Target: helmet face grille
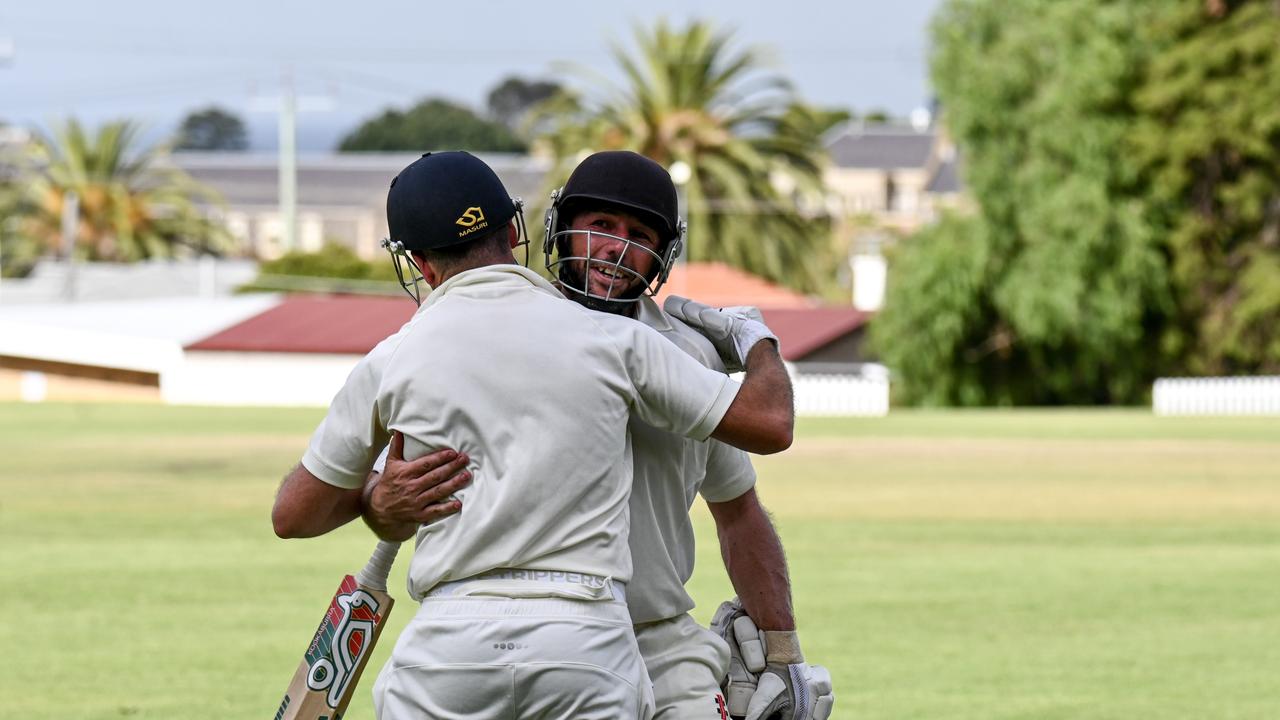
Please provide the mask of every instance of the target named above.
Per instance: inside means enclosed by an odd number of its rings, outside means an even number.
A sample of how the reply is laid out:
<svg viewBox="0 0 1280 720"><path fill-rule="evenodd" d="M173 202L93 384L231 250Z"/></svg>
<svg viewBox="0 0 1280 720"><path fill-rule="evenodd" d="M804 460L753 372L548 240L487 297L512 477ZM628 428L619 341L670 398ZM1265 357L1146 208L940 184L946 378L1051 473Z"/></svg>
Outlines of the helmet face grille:
<svg viewBox="0 0 1280 720"><path fill-rule="evenodd" d="M628 238L592 230L575 230L562 227L559 218L563 192L557 191L552 194L552 203L547 212L544 225L544 266L563 288L577 295L611 304L628 304L637 302L643 297L654 297L668 278L672 267L684 245L685 223L677 218L675 237L669 240L660 253ZM592 258L593 245L602 241L617 243L623 248L613 260ZM615 276L604 292L593 291L589 278L589 269L596 269ZM648 254L652 258L654 269L647 278L623 262ZM584 255L572 254L571 246L574 237L585 237L586 243ZM635 286L615 293L615 283L625 275L636 281Z"/></svg>
<svg viewBox="0 0 1280 720"><path fill-rule="evenodd" d="M391 255L396 276L399 283L416 305L421 305L421 292L419 282L425 282L422 271L401 242L385 238L380 245Z"/></svg>

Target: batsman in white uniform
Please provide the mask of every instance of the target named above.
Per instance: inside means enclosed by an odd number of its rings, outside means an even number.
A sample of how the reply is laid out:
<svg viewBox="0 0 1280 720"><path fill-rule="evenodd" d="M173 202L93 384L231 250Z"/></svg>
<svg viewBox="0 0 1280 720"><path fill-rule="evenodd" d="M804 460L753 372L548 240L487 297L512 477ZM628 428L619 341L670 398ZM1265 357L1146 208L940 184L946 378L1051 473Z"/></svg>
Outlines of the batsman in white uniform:
<svg viewBox="0 0 1280 720"><path fill-rule="evenodd" d="M627 599L640 649L654 686L658 719L668 720L736 717L801 719L829 717L834 699L826 669L805 664L796 635L785 558L778 537L754 490L755 474L746 453L722 442L693 440L634 418L630 423L636 480L631 499L631 546L634 568ZM739 313L718 311L674 297L665 312L652 300L682 249L685 229L677 214L675 189L666 170L652 161L632 152L601 152L585 158L554 197L545 223L545 264L566 296L589 308L638 319L705 366L720 371L742 369L742 358L731 341ZM694 568L694 535L688 512L699 493L708 504L717 526L724 561L742 604L725 604L717 614L715 633L698 626L688 613L695 605L684 588ZM434 472L440 481L453 473L442 459L395 467L382 482L412 482ZM448 513L439 503L425 512Z"/></svg>
<svg viewBox="0 0 1280 720"><path fill-rule="evenodd" d="M402 635L375 686L375 705L382 718L646 718L653 712L649 684L631 628L625 589L631 575L627 504L632 485L631 441L625 427L633 416L665 430L701 440L710 435L754 451L777 452L791 443L790 385L775 346L757 328L738 333L749 365L742 386L704 367L641 324L564 302L558 290L536 274L514 264L520 212L490 168L466 153L428 154L400 172L387 198L391 241L434 288L413 318L359 363L330 407L299 466L285 479L272 514L277 533L288 538L321 534L361 514L378 489L362 493L372 463L394 429L404 437L405 455L416 457L449 447L469 458L470 485L456 492L458 512L426 525L409 525L417 544L409 570L409 593L423 605ZM385 537L401 534L395 526L371 524Z"/></svg>

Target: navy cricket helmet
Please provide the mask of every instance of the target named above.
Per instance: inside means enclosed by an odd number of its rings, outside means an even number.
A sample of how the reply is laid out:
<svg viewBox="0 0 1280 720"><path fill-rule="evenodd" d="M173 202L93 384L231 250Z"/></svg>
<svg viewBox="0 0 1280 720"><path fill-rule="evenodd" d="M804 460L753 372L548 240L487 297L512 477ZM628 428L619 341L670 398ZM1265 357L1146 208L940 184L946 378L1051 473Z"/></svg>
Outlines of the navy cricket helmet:
<svg viewBox="0 0 1280 720"><path fill-rule="evenodd" d="M526 242L521 200L510 197L498 176L486 163L466 151L429 152L406 167L392 180L387 199L387 216L389 237L381 244L392 254L399 282L416 302L420 302L417 284L423 277L411 253L447 248L487 236L516 218L521 242ZM401 262L407 262L411 275L407 280Z"/></svg>
<svg viewBox="0 0 1280 720"><path fill-rule="evenodd" d="M668 276L684 245L686 224L679 216L677 191L668 171L652 159L631 151L601 151L588 156L574 170L563 187L552 194L552 201L545 218L544 260L547 268L562 286L580 295L609 303L631 303L646 295L655 295ZM569 238L586 232L570 230L568 226L577 213L589 210L620 210L631 214L656 232L661 243L657 253L625 238L612 238L625 244L625 252L645 253L655 257L655 271L651 277L644 277L622 264L621 258L611 267L615 272L631 274L643 281L640 292L630 297L615 296L611 290L604 297L590 291L585 280L574 268L590 260L586 257L570 255ZM604 233L588 233L588 249L591 236Z"/></svg>

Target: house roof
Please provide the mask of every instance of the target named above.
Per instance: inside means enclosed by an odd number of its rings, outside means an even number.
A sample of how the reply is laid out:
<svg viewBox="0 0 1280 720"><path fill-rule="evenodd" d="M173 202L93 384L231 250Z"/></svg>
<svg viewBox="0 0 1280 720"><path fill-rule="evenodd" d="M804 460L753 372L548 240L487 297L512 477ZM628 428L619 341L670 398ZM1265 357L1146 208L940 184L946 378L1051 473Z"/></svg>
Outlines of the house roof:
<svg viewBox="0 0 1280 720"><path fill-rule="evenodd" d="M299 155L297 168L298 200L302 206L382 206L391 180L406 166L419 157L420 153L325 153ZM278 197L278 156L270 153L178 152L171 156L172 163L198 181L216 189L231 206L275 205ZM542 182L549 168L549 162L523 155L498 153L485 153L478 156L495 170L511 195L531 199L542 192Z"/></svg>
<svg viewBox="0 0 1280 720"><path fill-rule="evenodd" d="M292 296L259 314L187 346L188 350L286 353L366 354L379 342L395 332L412 316L415 307L405 299L356 296ZM802 360L805 356L856 329L866 322L868 314L844 307L764 308L765 321L778 336L784 359L791 361Z"/></svg>
<svg viewBox="0 0 1280 720"><path fill-rule="evenodd" d="M863 326L871 314L848 307L822 307L805 309L762 309L765 321L778 337L782 358L792 362L802 360L810 354Z"/></svg>
<svg viewBox="0 0 1280 720"><path fill-rule="evenodd" d="M961 183L958 165L960 159L953 157L940 164L926 185L925 191L930 193L939 194L957 193L961 191Z"/></svg>
<svg viewBox="0 0 1280 720"><path fill-rule="evenodd" d="M830 134L827 141L828 152L835 166L843 168L892 169L925 168L935 140L935 135L932 131L918 132L910 128L886 125L867 125L857 122L853 122Z"/></svg>
<svg viewBox="0 0 1280 720"><path fill-rule="evenodd" d="M379 342L394 333L412 316L415 309L412 303L402 297L330 296L299 296L289 297L275 307L187 346L188 350L297 353L366 354Z"/></svg>
<svg viewBox="0 0 1280 720"><path fill-rule="evenodd" d="M781 287L759 277L731 267L723 263L680 263L673 268L668 280L661 289L657 298L660 305L671 294L693 298L706 304L721 307L740 305L749 305L765 308L812 308L819 304L803 294Z"/></svg>

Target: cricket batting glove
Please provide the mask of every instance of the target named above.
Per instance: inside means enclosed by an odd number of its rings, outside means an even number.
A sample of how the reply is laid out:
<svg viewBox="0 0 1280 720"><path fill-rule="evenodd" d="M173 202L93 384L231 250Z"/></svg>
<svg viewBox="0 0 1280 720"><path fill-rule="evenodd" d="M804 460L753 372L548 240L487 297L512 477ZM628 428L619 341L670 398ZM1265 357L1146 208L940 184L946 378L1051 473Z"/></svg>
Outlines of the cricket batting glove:
<svg viewBox="0 0 1280 720"><path fill-rule="evenodd" d="M702 334L710 340L730 373L739 372L745 368L745 360L750 350L761 340L771 340L777 345L777 338L765 324L760 309L749 306L737 306L717 309L676 295L667 297L663 307L667 313L681 320Z"/></svg>
<svg viewBox="0 0 1280 720"><path fill-rule="evenodd" d="M760 631L736 599L721 604L713 619L711 629L725 639L731 650L730 667L724 689L730 716L747 720L827 720L831 715L834 699L830 675L823 666L805 664L795 632L789 631Z"/></svg>

